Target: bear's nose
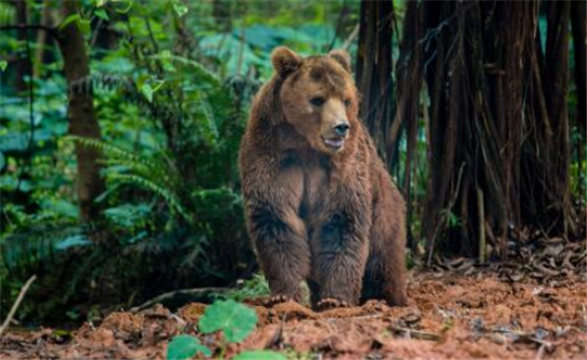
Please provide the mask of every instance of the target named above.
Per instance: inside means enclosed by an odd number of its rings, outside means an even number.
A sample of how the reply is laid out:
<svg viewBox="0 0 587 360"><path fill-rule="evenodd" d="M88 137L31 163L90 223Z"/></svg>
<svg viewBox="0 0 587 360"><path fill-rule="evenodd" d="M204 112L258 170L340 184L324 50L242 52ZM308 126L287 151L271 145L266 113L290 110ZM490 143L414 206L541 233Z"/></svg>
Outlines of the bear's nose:
<svg viewBox="0 0 587 360"><path fill-rule="evenodd" d="M341 136L345 136L347 133L350 127L348 124L344 123L335 126L334 129L337 135Z"/></svg>

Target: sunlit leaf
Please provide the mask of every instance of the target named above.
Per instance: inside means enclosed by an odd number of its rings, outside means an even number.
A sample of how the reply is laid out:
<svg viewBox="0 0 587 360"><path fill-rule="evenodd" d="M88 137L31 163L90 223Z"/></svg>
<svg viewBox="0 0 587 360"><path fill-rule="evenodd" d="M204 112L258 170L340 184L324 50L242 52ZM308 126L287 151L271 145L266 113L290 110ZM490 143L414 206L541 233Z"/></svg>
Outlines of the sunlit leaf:
<svg viewBox="0 0 587 360"><path fill-rule="evenodd" d="M88 36L90 34L91 30L91 21L89 20L85 20L80 18L77 22L78 27L81 32L84 36Z"/></svg>
<svg viewBox="0 0 587 360"><path fill-rule="evenodd" d="M80 20L81 18L79 14L71 14L59 24L58 29L60 31L62 31L65 27L74 22L76 22Z"/></svg>
<svg viewBox="0 0 587 360"><path fill-rule="evenodd" d="M174 2L173 5L173 7L175 11L179 17L183 17L187 13L189 9L184 5L178 2Z"/></svg>
<svg viewBox="0 0 587 360"><path fill-rule="evenodd" d="M105 9L98 9L94 11L94 14L98 17L104 20L108 21L109 19L109 17Z"/></svg>
<svg viewBox="0 0 587 360"><path fill-rule="evenodd" d="M197 353L201 353L207 357L212 355L211 351L205 346L200 343L199 339L193 336L187 335L178 335L168 344L167 355L167 360L181 360L193 358Z"/></svg>
<svg viewBox="0 0 587 360"><path fill-rule="evenodd" d="M154 93L161 89L161 88L165 83L165 81L163 80L158 80L156 83L155 87L153 89L153 93Z"/></svg>
<svg viewBox="0 0 587 360"><path fill-rule="evenodd" d="M125 14L129 12L133 6L133 2L130 0L112 0L113 5L113 9L117 12L121 14ZM122 5L121 6L117 5L118 3Z"/></svg>
<svg viewBox="0 0 587 360"><path fill-rule="evenodd" d="M233 300L217 301L207 307L205 313L199 320L198 327L202 333L212 333L218 331L222 331L226 340L230 343L237 343L243 341L254 329L257 322L257 316L254 310L242 304L238 303Z"/></svg>
<svg viewBox="0 0 587 360"><path fill-rule="evenodd" d="M153 100L153 95L154 91L150 84L146 83L144 83L140 88L141 92L149 102L152 102Z"/></svg>

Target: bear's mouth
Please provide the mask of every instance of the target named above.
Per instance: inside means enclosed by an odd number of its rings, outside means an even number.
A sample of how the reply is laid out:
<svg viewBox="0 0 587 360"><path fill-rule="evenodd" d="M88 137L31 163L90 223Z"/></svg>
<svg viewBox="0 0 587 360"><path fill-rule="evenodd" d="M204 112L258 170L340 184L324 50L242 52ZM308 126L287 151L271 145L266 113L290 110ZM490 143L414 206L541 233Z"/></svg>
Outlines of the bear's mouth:
<svg viewBox="0 0 587 360"><path fill-rule="evenodd" d="M328 138L323 138L323 141L327 147L329 147L338 150L342 148L344 144L345 140L345 138L341 137L333 137L333 138L326 139Z"/></svg>

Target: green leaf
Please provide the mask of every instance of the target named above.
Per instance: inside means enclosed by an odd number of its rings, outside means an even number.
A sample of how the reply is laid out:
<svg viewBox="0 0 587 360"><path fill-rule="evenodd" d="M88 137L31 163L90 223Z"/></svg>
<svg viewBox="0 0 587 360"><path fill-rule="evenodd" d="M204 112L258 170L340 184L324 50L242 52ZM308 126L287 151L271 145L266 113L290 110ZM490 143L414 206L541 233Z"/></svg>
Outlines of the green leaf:
<svg viewBox="0 0 587 360"><path fill-rule="evenodd" d="M76 22L80 20L81 18L79 14L71 14L65 19L64 19L58 27L58 30L61 31L68 25L74 22Z"/></svg>
<svg viewBox="0 0 587 360"><path fill-rule="evenodd" d="M202 333L211 333L221 330L224 336L229 343L235 343L243 341L254 329L257 321L257 316L254 310L244 305L231 300L225 301L217 301L213 304L207 307L203 316L199 319L198 327Z"/></svg>
<svg viewBox="0 0 587 360"><path fill-rule="evenodd" d="M117 12L121 14L125 14L129 12L132 8L133 4L132 0L112 0L113 5L113 9ZM122 7L116 4L119 3L127 7Z"/></svg>
<svg viewBox="0 0 587 360"><path fill-rule="evenodd" d="M175 11L180 18L184 16L188 11L189 9L184 5L180 3L176 2L174 2L173 5L173 7Z"/></svg>
<svg viewBox="0 0 587 360"><path fill-rule="evenodd" d="M57 250L65 250L72 247L78 247L87 246L92 244L93 243L84 236L85 235L81 235L77 234L79 235L73 235L55 244L54 247Z"/></svg>
<svg viewBox="0 0 587 360"><path fill-rule="evenodd" d="M88 36L90 34L91 30L91 21L89 20L85 20L80 18L78 22L77 20L77 25L79 29L84 36Z"/></svg>
<svg viewBox="0 0 587 360"><path fill-rule="evenodd" d="M284 354L272 351L259 350L257 351L246 351L239 354L232 358L234 360L287 360L287 358Z"/></svg>
<svg viewBox="0 0 587 360"><path fill-rule="evenodd" d="M200 343L199 339L193 336L187 335L179 335L174 337L172 341L168 344L167 353L167 360L180 360L189 359L195 356L199 352L208 357L212 355L210 349Z"/></svg>
<svg viewBox="0 0 587 360"><path fill-rule="evenodd" d="M7 61L2 60L1 62L0 60L0 71L4 71L7 67L8 64Z"/></svg>
<svg viewBox="0 0 587 360"><path fill-rule="evenodd" d="M158 80L157 82L156 80L156 84L154 88L153 89L153 93L157 92L165 83L165 80Z"/></svg>
<svg viewBox="0 0 587 360"><path fill-rule="evenodd" d="M140 88L141 92L150 103L153 101L153 95L154 91L150 84L146 83L144 83Z"/></svg>
<svg viewBox="0 0 587 360"><path fill-rule="evenodd" d="M108 21L109 19L109 17L105 9L98 9L94 11L94 14L98 17L104 20Z"/></svg>

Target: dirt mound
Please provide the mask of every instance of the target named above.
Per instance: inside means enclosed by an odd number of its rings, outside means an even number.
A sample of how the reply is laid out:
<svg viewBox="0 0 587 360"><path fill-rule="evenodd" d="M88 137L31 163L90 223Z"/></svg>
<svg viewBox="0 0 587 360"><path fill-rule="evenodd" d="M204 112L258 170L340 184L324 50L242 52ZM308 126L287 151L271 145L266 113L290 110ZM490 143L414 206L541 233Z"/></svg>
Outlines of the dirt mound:
<svg viewBox="0 0 587 360"><path fill-rule="evenodd" d="M587 332L587 295L584 277L573 276L562 282L543 284L529 278L521 282L507 281L491 272L476 272L468 276L453 272L435 273L421 272L413 274L409 286L410 304L404 308L391 308L382 303L373 301L359 307L316 312L294 302L286 302L269 308L250 304L258 312L259 322L257 328L242 344L230 345L224 355L228 358L243 350L268 349L285 352L288 356L309 359L315 358L422 359L428 358L463 359L475 358L498 359L585 359ZM34 331L10 330L0 341L0 358L150 358L163 359L168 341L174 336L181 333L197 335L205 345L216 351L215 356L219 355L219 336L198 334L196 324L205 309L204 304L191 304L182 308L175 314L160 306L137 313L123 312L112 313L97 327L87 324L72 332L48 329Z"/></svg>

